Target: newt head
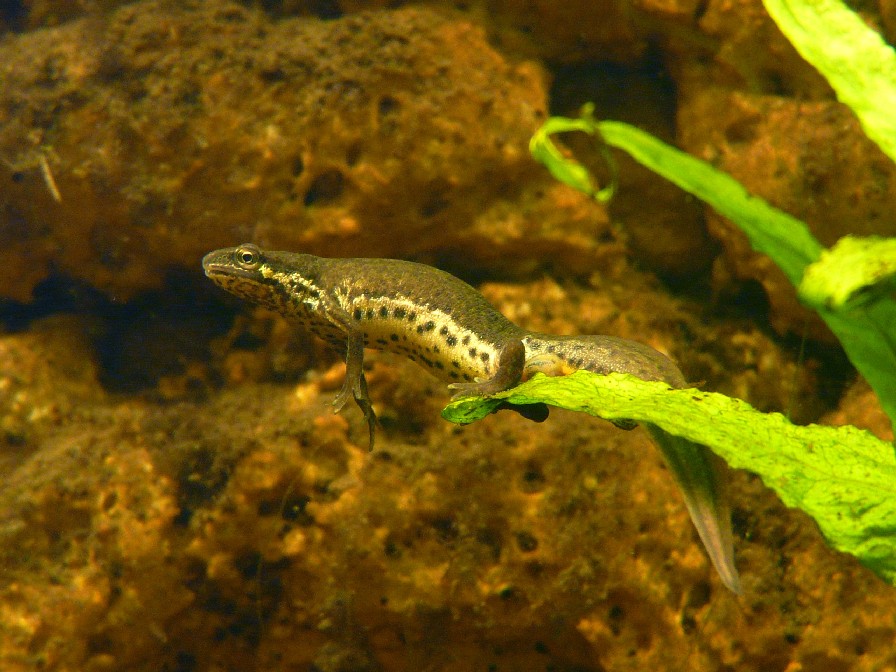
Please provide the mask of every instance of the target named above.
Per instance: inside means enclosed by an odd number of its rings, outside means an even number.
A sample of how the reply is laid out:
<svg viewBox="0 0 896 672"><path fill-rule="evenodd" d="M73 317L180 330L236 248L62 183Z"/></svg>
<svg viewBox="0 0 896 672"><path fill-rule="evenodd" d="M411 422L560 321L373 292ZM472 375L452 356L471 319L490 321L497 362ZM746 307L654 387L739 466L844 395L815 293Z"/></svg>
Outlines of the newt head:
<svg viewBox="0 0 896 672"><path fill-rule="evenodd" d="M311 255L264 251L254 244L245 243L235 247L219 249L209 253L202 259L202 265L207 277L230 293L286 315L304 311L298 306L303 303L316 303L320 296L320 290L316 285L320 263L320 259Z"/></svg>

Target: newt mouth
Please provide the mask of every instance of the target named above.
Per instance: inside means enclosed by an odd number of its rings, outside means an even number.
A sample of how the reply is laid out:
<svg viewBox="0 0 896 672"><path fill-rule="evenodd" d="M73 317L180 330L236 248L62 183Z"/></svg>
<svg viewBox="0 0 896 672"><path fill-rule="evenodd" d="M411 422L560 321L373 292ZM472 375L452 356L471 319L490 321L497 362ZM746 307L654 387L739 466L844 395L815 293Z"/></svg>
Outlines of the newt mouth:
<svg viewBox="0 0 896 672"><path fill-rule="evenodd" d="M202 266L206 276L213 280L216 277L229 277L252 278L254 273L237 267L230 263L221 262L215 259L216 253L210 253L205 256L202 261Z"/></svg>
<svg viewBox="0 0 896 672"><path fill-rule="evenodd" d="M250 278L254 277L252 273L248 271L223 264L216 264L212 263L207 265L203 265L205 275L211 279L218 277L231 277Z"/></svg>

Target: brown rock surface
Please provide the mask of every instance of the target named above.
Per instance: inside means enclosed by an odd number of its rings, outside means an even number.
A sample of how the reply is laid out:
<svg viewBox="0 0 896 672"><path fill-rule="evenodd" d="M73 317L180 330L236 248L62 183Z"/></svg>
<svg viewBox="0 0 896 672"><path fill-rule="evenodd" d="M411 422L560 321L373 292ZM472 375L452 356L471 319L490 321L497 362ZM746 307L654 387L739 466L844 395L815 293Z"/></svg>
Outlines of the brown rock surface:
<svg viewBox="0 0 896 672"><path fill-rule="evenodd" d="M586 0L569 0L561 4L550 0L471 0L462 6L488 29L492 41L504 51L538 58L554 63L569 63L603 61L608 60L630 62L642 57L648 45L644 35L637 31L637 20L629 3L612 0L593 2ZM337 0L340 11L351 13L372 8L385 8L395 5L388 0ZM308 7L305 3L286 0L283 4L295 12ZM436 0L425 0L413 3L437 7L445 4Z"/></svg>
<svg viewBox="0 0 896 672"><path fill-rule="evenodd" d="M857 120L847 108L833 101L804 101L776 96L756 95L708 86L685 97L679 115L680 141L692 153L715 164L739 180L747 189L808 224L815 237L828 247L845 234L896 236L896 223L891 215L896 209L896 167L862 132ZM791 330L801 334L813 314L800 306L790 282L768 257L753 252L745 235L730 222L712 212L708 217L709 229L725 248L725 267L735 278L760 280L768 295L772 308L772 325L780 332ZM822 327L818 326L813 331L820 335Z"/></svg>
<svg viewBox="0 0 896 672"><path fill-rule="evenodd" d="M710 0L693 14L693 32L662 31L668 42L664 60L678 88L677 144L690 153L709 162L734 176L751 192L804 221L825 246L845 235L894 235L892 213L896 207L894 164L864 135L852 111L837 101L826 80L800 57L765 11L761 0ZM772 324L779 333L810 334L813 338L830 339L830 334L813 313L801 307L789 282L767 258L753 252L745 236L734 225L707 208L708 231L721 243L723 253L716 264L714 283L717 292L732 292L732 286L744 281L759 281L770 299ZM858 8L869 25L892 26L890 2Z"/></svg>
<svg viewBox="0 0 896 672"><path fill-rule="evenodd" d="M893 441L894 437L893 428L889 419L884 412L875 394L864 380L861 379L848 388L837 409L825 416L824 420L825 424L840 426L849 424L868 430L880 438L887 441Z"/></svg>
<svg viewBox="0 0 896 672"><path fill-rule="evenodd" d="M560 187L527 156L527 140L546 114L543 72L533 63L511 63L487 44L482 30L465 20L423 8L362 15L329 22L293 18L276 22L234 3L140 3L121 8L102 19L85 19L7 39L0 47L0 215L4 220L0 258L0 293L23 301L50 270L84 280L121 300L158 283L163 271L171 266L193 267L207 250L252 239L267 245L325 253L379 256L460 255L469 266L557 262L581 272L595 263L595 241L609 226L603 210L580 195L552 198Z"/></svg>
<svg viewBox="0 0 896 672"><path fill-rule="evenodd" d="M93 405L104 400L105 396L98 384L97 368L91 343L85 332L85 321L70 317L56 316L33 323L28 332L5 335L0 343L0 443L3 447L3 458L13 458L17 449L39 445L44 436L58 426L80 422L80 407Z"/></svg>
<svg viewBox="0 0 896 672"><path fill-rule="evenodd" d="M788 664L871 671L892 663L891 589L847 556L832 553L803 514L788 510L752 476L737 472L732 479L738 558L746 593L739 599L722 588L706 560L669 473L642 431L624 432L606 423L556 411L540 426L505 412L463 430L438 420L445 389L409 362L385 355L369 356L371 391L383 423L376 452L366 452L366 424L354 408L334 417L329 408L339 369L313 380L277 386L255 380L269 378L290 334L278 326L259 333L254 324L241 320L212 346L213 357L186 366L183 378L205 368L207 380L231 380L221 393L193 392L175 402L103 393L91 354L68 346L81 339L78 322L67 321L0 338L0 347L17 348L36 408L60 395L79 408L40 430L27 432L4 468L1 498L0 667L5 670L58 669L100 670L187 669L468 670L492 665L498 669L666 670L785 669ZM545 280L527 285L488 285L483 290L510 318L536 329L635 336L678 357L690 379L702 377L774 409L793 396L780 382L796 364L791 356L748 324L706 324L696 306L667 298L652 281L617 258L585 289ZM802 364L798 396L809 396L814 381ZM56 388L38 381L65 381Z"/></svg>
<svg viewBox="0 0 896 672"><path fill-rule="evenodd" d="M701 37L696 46L693 42L672 43L684 50L682 59L671 60L669 64L685 94L689 93L686 80L695 68L699 73L693 81L702 81L700 88L710 83L747 92L816 99L832 99L832 91L824 78L811 66L806 63L784 36L766 11L761 0L708 0L694 15L695 23ZM706 49L708 58L700 58L701 49Z"/></svg>
<svg viewBox="0 0 896 672"><path fill-rule="evenodd" d="M366 426L356 408L330 413L343 370L334 354L274 315L238 306L200 277L198 259L208 248L245 241L332 254L417 256L436 260L468 277L514 274L521 283L487 283L482 290L510 319L534 329L559 333L609 333L644 341L675 357L689 380L803 421L859 424L884 434L885 422L866 387L846 385L853 376L834 347L777 340L760 310L707 300L709 259L696 207L638 174L610 216L639 225L623 235L600 207L556 184L526 158L526 142L548 107L543 64L516 61L520 54L566 63L613 57L632 69L600 103L625 118L671 133L676 114L680 142L814 220L859 217L873 231L890 202L888 169L857 138L854 124L775 31L757 2L644 2L563 13L561 3L470 3L466 15L420 6L323 21L282 17L292 13L327 15L381 2L264 3L267 15L234 3L106 2L34 2L31 26L55 23L86 7L89 15L58 27L4 36L0 51L0 294L36 303L0 303L0 669L5 671L220 670L416 671L841 670L876 672L896 667L893 590L850 557L830 550L806 515L788 509L750 473L731 474L736 552L746 591L738 598L724 590L710 568L673 482L646 434L556 411L540 426L506 412L462 429L438 419L447 391L410 362L372 353L367 359L371 395L383 424L374 453L366 451ZM686 297L675 298L628 257L663 268L695 268ZM636 82L664 63L680 94L662 102ZM743 248L721 232L730 259L750 264Z"/></svg>

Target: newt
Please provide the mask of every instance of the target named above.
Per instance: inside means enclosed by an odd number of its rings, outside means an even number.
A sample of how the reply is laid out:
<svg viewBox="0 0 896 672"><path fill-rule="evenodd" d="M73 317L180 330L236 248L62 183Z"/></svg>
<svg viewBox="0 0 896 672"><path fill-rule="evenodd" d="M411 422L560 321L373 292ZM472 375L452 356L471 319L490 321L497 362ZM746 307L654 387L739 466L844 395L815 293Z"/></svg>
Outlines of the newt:
<svg viewBox="0 0 896 672"><path fill-rule="evenodd" d="M367 419L372 449L377 419L369 398L363 365L365 347L389 351L408 357L448 383L455 396L487 396L510 388L538 372L559 376L583 369L601 374L620 372L683 389L685 378L671 359L641 342L605 335L560 336L528 331L505 318L477 290L451 274L423 264L394 259L330 258L283 251L264 251L250 243L209 252L201 261L206 275L224 290L290 318L343 353L346 363L345 380L333 403L337 413L352 397ZM707 448L667 434L657 427L649 427L683 493L691 518L724 585L739 594L740 582L734 562L730 513L725 494L723 465ZM530 417L543 419L536 410Z"/></svg>

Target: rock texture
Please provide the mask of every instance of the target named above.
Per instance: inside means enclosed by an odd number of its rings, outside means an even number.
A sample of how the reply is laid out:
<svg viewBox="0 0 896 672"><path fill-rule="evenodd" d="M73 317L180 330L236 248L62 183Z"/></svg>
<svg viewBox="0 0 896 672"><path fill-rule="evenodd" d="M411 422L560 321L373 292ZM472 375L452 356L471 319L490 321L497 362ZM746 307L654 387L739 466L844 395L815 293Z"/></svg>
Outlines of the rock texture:
<svg viewBox="0 0 896 672"><path fill-rule="evenodd" d="M553 197L561 188L527 156L527 141L546 115L544 72L532 62L511 62L488 45L483 31L467 20L422 8L360 15L333 22L297 19L276 22L236 4L140 2L104 16L25 34L0 46L0 181L4 186L0 208L3 218L0 294L27 301L34 286L53 272L75 277L121 300L156 286L168 267L194 267L207 250L251 239L269 246L331 254L462 258L467 266L508 267L560 262L582 272L596 262L596 239L609 232L606 214L583 196Z"/></svg>
<svg viewBox="0 0 896 672"><path fill-rule="evenodd" d="M38 0L0 7L0 265L0 670L153 670L463 671L794 670L875 671L896 668L893 588L824 543L811 520L784 505L750 473L732 473L736 555L746 591L738 598L719 586L670 477L644 433L557 411L540 426L506 412L461 429L438 419L447 391L409 362L381 354L367 357L371 395L382 423L376 452L366 451L366 424L354 408L333 416L330 404L344 373L336 355L283 320L225 297L201 276L199 260L210 248L246 242L325 254L430 260L475 282L512 321L544 332L613 334L646 342L676 358L689 380L799 420L857 424L892 439L887 419L834 344L781 337L804 324L790 288L723 220L623 160L620 198L605 208L556 183L527 157L527 140L551 109L565 113L594 98L599 115L634 122L727 169L752 189L806 221L826 244L847 232L890 234L894 169L867 142L821 78L795 54L755 0L511 1L393 3L380 0L189 1ZM868 22L893 31L893 2L863 8ZM588 143L566 138L577 154L603 169Z"/></svg>
<svg viewBox="0 0 896 672"><path fill-rule="evenodd" d="M545 424L533 425L507 412L462 430L437 418L446 391L410 362L372 354L368 379L383 424L376 452L366 450L366 424L354 408L335 416L329 408L342 367L306 381L272 386L269 362L294 347L292 332L239 320L179 377L188 380L231 380L227 390L209 397L194 385L157 387L187 391L163 404L153 396L108 395L99 384L96 361L71 347L91 331L76 319L51 318L0 341L8 356L0 387L21 391L2 406L4 427L20 427L6 439L0 494L0 667L5 670L307 669L336 670L500 669L661 670L785 669L789 664L866 671L893 664L890 589L850 558L828 550L809 519L785 508L757 479L739 472L732 479L738 558L746 593L739 599L721 587L699 545L677 490L646 434L556 410ZM564 288L552 282L484 287L488 296L512 318L538 329L609 332L638 337L676 356L686 370L755 398L774 388L794 360L753 330L708 332L689 305L663 298L647 278L621 264L587 288ZM22 420L21 403L36 409L57 399L53 412ZM689 345L672 333L697 335Z"/></svg>

